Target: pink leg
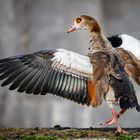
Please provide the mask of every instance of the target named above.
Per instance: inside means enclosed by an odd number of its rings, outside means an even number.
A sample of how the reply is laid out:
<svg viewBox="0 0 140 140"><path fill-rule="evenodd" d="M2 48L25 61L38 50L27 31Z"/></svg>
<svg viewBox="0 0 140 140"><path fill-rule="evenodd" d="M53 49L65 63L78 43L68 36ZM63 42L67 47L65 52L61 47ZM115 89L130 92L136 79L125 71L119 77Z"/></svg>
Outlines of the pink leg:
<svg viewBox="0 0 140 140"><path fill-rule="evenodd" d="M115 123L115 118L112 117L112 119L104 123L100 124L101 125L110 125L114 123ZM118 120L127 109L122 109L116 116L116 117Z"/></svg>
<svg viewBox="0 0 140 140"><path fill-rule="evenodd" d="M113 118L114 119L117 126L117 132L122 133L128 133L122 129L119 124L118 121L117 115L114 108L111 109Z"/></svg>

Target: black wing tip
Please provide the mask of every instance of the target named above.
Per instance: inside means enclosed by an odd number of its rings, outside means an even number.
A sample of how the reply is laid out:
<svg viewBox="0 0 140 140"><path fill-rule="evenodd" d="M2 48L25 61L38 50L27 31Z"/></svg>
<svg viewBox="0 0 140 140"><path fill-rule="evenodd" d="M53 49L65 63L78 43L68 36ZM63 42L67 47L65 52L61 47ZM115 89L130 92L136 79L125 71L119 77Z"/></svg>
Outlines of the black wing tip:
<svg viewBox="0 0 140 140"><path fill-rule="evenodd" d="M140 111L140 105L138 103L136 106L136 109L139 113Z"/></svg>
<svg viewBox="0 0 140 140"><path fill-rule="evenodd" d="M24 54L22 55L18 55L5 58L1 59L0 60L0 64L3 64L7 62L11 62L12 60L12 62L26 56L32 55L30 54Z"/></svg>
<svg viewBox="0 0 140 140"><path fill-rule="evenodd" d="M4 87L8 85L7 83L3 82L1 85L1 87Z"/></svg>
<svg viewBox="0 0 140 140"><path fill-rule="evenodd" d="M119 36L121 35L114 35L112 36L107 38L111 43L114 48L120 47L121 46L123 42L121 37Z"/></svg>

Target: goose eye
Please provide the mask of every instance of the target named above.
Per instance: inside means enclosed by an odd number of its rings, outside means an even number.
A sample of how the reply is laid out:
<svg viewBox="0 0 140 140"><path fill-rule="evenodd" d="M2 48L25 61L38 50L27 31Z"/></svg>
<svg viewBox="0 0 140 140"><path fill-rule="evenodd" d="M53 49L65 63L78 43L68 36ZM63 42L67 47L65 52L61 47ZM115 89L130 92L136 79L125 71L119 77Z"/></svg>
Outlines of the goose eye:
<svg viewBox="0 0 140 140"><path fill-rule="evenodd" d="M81 18L77 18L76 21L78 23L79 23L83 20Z"/></svg>

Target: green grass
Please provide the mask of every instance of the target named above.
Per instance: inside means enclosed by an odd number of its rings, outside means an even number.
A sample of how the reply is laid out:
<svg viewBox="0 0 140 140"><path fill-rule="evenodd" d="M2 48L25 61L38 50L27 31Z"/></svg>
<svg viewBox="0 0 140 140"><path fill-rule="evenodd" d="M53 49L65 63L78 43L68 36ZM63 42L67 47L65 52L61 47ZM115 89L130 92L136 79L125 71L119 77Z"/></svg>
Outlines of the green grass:
<svg viewBox="0 0 140 140"><path fill-rule="evenodd" d="M123 136L119 136L114 140L133 140L135 138L132 136L127 135Z"/></svg>
<svg viewBox="0 0 140 140"><path fill-rule="evenodd" d="M33 135L29 136L25 136L21 138L17 139L20 140L59 140L57 139L59 138L46 136L36 135L31 136Z"/></svg>

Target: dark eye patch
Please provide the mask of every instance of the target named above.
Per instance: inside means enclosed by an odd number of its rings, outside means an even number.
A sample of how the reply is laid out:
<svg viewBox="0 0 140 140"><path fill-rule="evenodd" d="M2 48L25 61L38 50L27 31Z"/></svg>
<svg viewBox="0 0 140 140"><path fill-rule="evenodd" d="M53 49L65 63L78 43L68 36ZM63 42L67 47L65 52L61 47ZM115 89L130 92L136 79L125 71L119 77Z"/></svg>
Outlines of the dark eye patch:
<svg viewBox="0 0 140 140"><path fill-rule="evenodd" d="M83 20L81 18L77 18L76 21L78 23L79 23Z"/></svg>

